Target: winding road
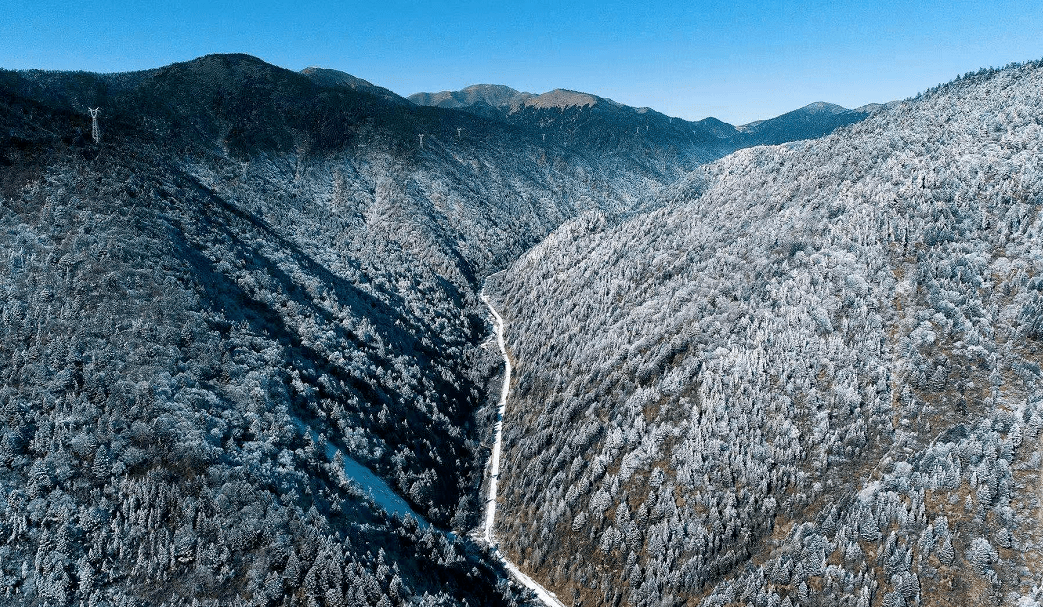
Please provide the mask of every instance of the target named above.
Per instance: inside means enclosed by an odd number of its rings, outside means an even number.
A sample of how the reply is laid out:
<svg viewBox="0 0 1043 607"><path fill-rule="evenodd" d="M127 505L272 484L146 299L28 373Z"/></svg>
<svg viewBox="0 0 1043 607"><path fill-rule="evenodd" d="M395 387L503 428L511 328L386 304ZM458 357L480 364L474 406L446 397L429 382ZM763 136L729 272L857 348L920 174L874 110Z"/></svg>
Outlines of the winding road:
<svg viewBox="0 0 1043 607"><path fill-rule="evenodd" d="M533 591L539 600L548 607L565 607L555 595L524 573L497 547L494 535L497 494L502 448L502 428L513 368L506 349L503 318L492 305L488 297L483 292L481 298L493 315L496 339L504 360L505 370L495 427L495 438L488 470L489 478L485 517L481 538L494 555L517 582ZM322 445L326 456L331 462L336 461L338 454L346 476L354 481L373 502L388 513L403 518L412 517L423 530L432 525L416 511L381 478L320 435L301 420L293 418L292 422L302 434L309 434L316 443ZM453 532L441 531L452 537L456 537Z"/></svg>
<svg viewBox="0 0 1043 607"><path fill-rule="evenodd" d="M497 502L497 494L502 446L502 427L512 374L512 364L507 353L504 335L504 320L491 303L487 295L483 292L480 297L489 309L495 320L495 333L498 345L504 360L505 369L495 428L495 436L489 468L489 487L483 533L485 542L489 545L495 555L518 582L532 590L543 603L550 607L565 607L555 595L525 574L499 550L495 542L493 535Z"/></svg>

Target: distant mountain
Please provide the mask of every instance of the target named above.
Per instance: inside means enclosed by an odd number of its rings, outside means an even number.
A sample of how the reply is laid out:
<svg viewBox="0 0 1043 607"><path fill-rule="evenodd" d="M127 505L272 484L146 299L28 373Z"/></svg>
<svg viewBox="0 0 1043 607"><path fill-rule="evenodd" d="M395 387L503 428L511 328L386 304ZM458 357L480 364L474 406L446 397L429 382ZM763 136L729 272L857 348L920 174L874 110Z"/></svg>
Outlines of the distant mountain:
<svg viewBox="0 0 1043 607"><path fill-rule="evenodd" d="M820 101L771 119L754 122L737 127L713 118L692 122L666 116L648 108L635 108L587 93L558 89L539 95L519 91L503 85L479 84L457 91L412 94L409 99L419 105L459 109L529 129L553 142L600 155L617 153L625 149L633 151L655 149L657 153L674 153L698 163L738 149L755 145L770 145L825 136L840 127L862 121L879 104L852 110Z"/></svg>
<svg viewBox="0 0 1043 607"><path fill-rule="evenodd" d="M419 105L456 109L461 108L476 108L485 106L491 109L512 108L518 106L526 99L534 96L530 93L523 93L507 86L487 84L479 84L467 87L459 91L444 91L437 93L417 93L409 96L409 100Z"/></svg>
<svg viewBox="0 0 1043 607"><path fill-rule="evenodd" d="M825 102L816 102L774 118L753 122L737 127L748 142L755 142L759 145L763 144L772 145L798 140L818 138L829 134L837 128L862 121L874 110L883 106L879 104L874 104L853 110Z"/></svg>
<svg viewBox="0 0 1043 607"><path fill-rule="evenodd" d="M870 103L853 109L854 112L871 113L883 109L897 105L898 101L894 101L887 103Z"/></svg>
<svg viewBox="0 0 1043 607"><path fill-rule="evenodd" d="M419 105L456 109L505 123L528 133L550 146L563 147L609 165L619 163L644 164L669 180L703 163L723 156L744 145L736 139L737 131L732 127L714 119L692 122L671 118L648 108L634 108L594 95L560 88L540 95L518 91L506 86L482 84L455 91L413 94L408 99Z"/></svg>
<svg viewBox="0 0 1043 607"><path fill-rule="evenodd" d="M408 96L416 104L448 108L473 109L484 107L495 108L501 112L514 113L526 107L567 109L573 107L590 107L602 102L622 107L615 102L588 94L564 89L558 89L539 95L519 91L504 85L481 84L469 86L459 91L444 91L437 93L418 93Z"/></svg>
<svg viewBox="0 0 1043 607"><path fill-rule="evenodd" d="M418 104L449 108L471 108L477 106L486 106L514 113L524 107L551 108L565 109L571 107L590 107L600 102L615 103L589 94L563 89L557 89L541 95L518 91L507 86L486 84L469 86L459 91L445 91L438 93L419 93L409 96L410 100Z"/></svg>

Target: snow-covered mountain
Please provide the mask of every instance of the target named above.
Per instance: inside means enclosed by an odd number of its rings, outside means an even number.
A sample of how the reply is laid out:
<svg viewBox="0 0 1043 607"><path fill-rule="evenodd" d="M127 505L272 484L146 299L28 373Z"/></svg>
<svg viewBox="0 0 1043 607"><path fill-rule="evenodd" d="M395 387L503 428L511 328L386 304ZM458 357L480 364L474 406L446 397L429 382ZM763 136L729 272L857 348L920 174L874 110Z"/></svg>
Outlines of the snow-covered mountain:
<svg viewBox="0 0 1043 607"><path fill-rule="evenodd" d="M1 597L24 601L190 604L194 600L281 602L282 598L414 602L426 595L461 604L509 603L516 597L499 562L465 536L479 524L482 482L496 406L487 385L499 371L499 356L482 346L492 329L478 295L483 281L567 220L591 210L620 213L682 173L678 161L625 153L610 161L546 142L532 131L465 112L415 105L363 80L331 70L288 71L245 55L214 55L157 69L123 74L0 71L0 187L3 229L2 408L6 416L0 448ZM87 109L100 108L97 143ZM394 518L411 512L421 517L415 524Z"/></svg>
<svg viewBox="0 0 1043 607"><path fill-rule="evenodd" d="M1043 62L968 75L815 141L743 150L707 166L660 194L650 210L615 219L595 211L565 225L490 281L487 292L503 317L517 381L506 410L500 509L502 548L522 568L568 603L650 605L1038 605L1043 596L1043 389L1042 374L1043 180Z"/></svg>
<svg viewBox="0 0 1043 607"><path fill-rule="evenodd" d="M215 55L151 70L119 74L0 70L0 546L0 605L515 605L532 601L504 553L565 602L665 604L868 602L1021 597L1037 572L1031 511L1037 482L1034 343L1040 333L1035 285L1039 66L975 76L875 114L824 139L730 153L756 139L712 118L694 124L569 90L533 95L488 85L415 103L359 78L328 69L284 70L245 55ZM478 540L504 369L482 288L506 318L506 345L517 372L507 398L495 552ZM848 113L813 107L808 116L843 117ZM100 108L97 143L87 108Z"/></svg>
<svg viewBox="0 0 1043 607"><path fill-rule="evenodd" d="M502 267L564 221L596 206L620 210L659 182L641 167L610 173L581 157L549 149L508 126L459 112L418 107L269 65L248 56L220 55L133 74L0 72L3 307L0 346L0 408L5 414L0 443L0 595L15 603L191 604L194 600L308 601L419 602L426 596L463 605L509 604L513 596L501 566L465 537L479 523L480 493L493 405L486 384L498 370L499 356L480 347L491 329L478 295L483 276ZM88 107L99 107L100 143L93 143ZM413 510L424 519L415 525L388 516Z"/></svg>

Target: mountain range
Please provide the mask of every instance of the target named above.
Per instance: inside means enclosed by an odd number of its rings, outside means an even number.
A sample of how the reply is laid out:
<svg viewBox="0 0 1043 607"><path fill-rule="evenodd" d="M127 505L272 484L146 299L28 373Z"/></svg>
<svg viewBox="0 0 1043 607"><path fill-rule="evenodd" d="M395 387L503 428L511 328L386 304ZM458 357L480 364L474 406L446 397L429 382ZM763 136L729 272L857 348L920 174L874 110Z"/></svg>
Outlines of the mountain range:
<svg viewBox="0 0 1043 607"><path fill-rule="evenodd" d="M412 94L408 98L418 105L456 109L524 128L548 141L601 156L646 154L653 158L667 155L680 158L686 169L744 147L775 144L824 136L841 126L859 122L881 106L871 105L851 110L822 102L814 103L781 116L737 127L713 118L691 121L666 116L647 107L635 108L593 95L559 88L539 95L518 91L507 86L479 84L456 91Z"/></svg>
<svg viewBox="0 0 1043 607"><path fill-rule="evenodd" d="M740 128L712 119L690 122L563 88L540 96L488 85L405 98L360 78L327 69L286 70L246 55L213 55L150 70L116 74L0 70L0 520L0 605L515 605L539 602L520 571L570 605L1033 604L1041 599L1039 492L1039 290L1040 64L978 72L904 102L849 110L821 103ZM481 533L498 426L503 428L494 544ZM504 366L483 292L504 318L503 346L515 369L500 418ZM88 108L101 108L95 134Z"/></svg>

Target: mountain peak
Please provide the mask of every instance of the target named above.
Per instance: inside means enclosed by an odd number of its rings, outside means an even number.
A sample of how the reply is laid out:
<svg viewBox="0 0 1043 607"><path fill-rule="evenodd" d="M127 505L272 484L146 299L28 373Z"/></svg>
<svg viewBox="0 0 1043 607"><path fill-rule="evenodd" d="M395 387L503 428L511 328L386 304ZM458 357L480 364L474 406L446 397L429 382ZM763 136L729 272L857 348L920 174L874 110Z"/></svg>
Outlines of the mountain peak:
<svg viewBox="0 0 1043 607"><path fill-rule="evenodd" d="M809 104L801 108L797 111L803 111L809 113L821 113L838 114L846 112L850 110L839 105L822 101L818 101Z"/></svg>
<svg viewBox="0 0 1043 607"><path fill-rule="evenodd" d="M529 107L544 108L555 108L582 107L593 106L598 103L599 98L590 94L560 88L525 100L524 104Z"/></svg>

